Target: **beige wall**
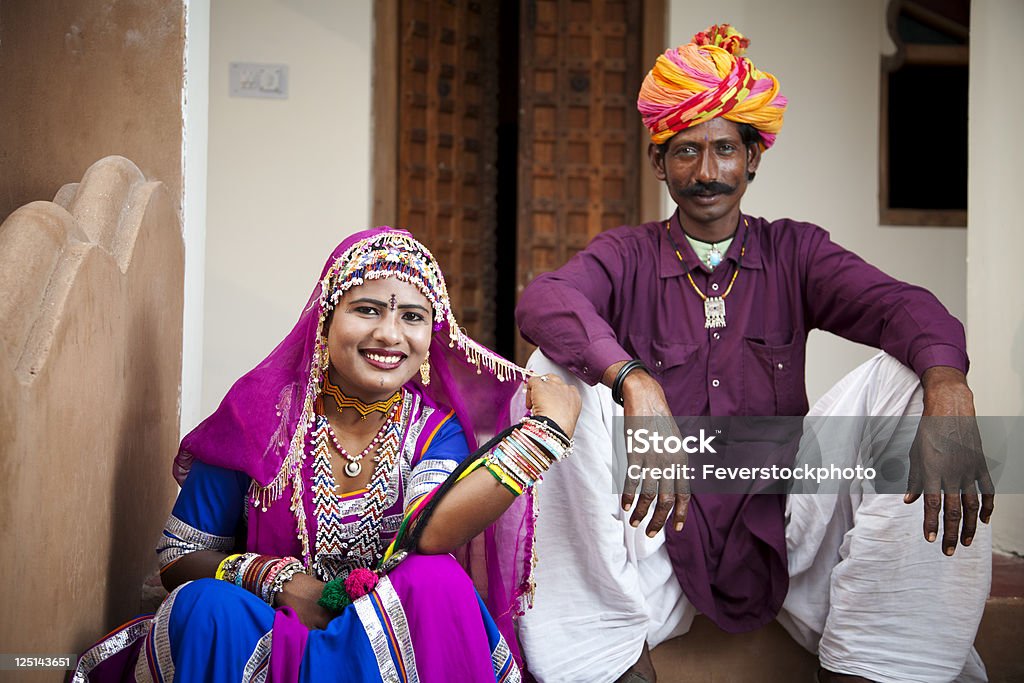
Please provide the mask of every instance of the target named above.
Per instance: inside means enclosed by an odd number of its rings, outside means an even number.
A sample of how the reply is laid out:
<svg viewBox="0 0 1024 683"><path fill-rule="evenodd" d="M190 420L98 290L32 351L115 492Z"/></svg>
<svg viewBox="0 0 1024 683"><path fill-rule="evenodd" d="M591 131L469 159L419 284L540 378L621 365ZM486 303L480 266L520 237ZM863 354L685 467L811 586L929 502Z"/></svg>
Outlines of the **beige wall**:
<svg viewBox="0 0 1024 683"><path fill-rule="evenodd" d="M688 42L694 33L713 23L730 22L752 40L747 54L761 69L771 72L780 80L781 92L789 98L784 127L775 146L764 156L757 178L744 199L744 211L771 218L787 217L817 223L831 232L833 239L892 275L930 289L962 321L966 312L966 231L962 229L879 226L878 218L878 130L880 53L888 45L884 37L884 0L788 0L784 3L755 0L723 0L710 4L674 0L669 7L671 45ZM809 345L807 371L809 396L812 402L837 380L876 351L821 332L813 332Z"/></svg>
<svg viewBox="0 0 1024 683"><path fill-rule="evenodd" d="M323 0L219 0L212 4L210 50L209 149L202 415L212 412L232 382L262 359L282 339L297 318L331 249L351 232L370 226L370 90L372 27L372 2ZM229 98L229 62L287 63L291 89L287 100Z"/></svg>
<svg viewBox="0 0 1024 683"><path fill-rule="evenodd" d="M1024 48L1018 35L1024 24L1024 4L1017 0L973 0L970 93L968 273L968 347L972 358L971 381L980 415L1024 416L1024 272L1019 261L1024 249L1024 217L1018 207L1024 176L1020 165L1017 140L1024 103L1020 74L1024 73ZM1024 549L1024 496L1019 494L998 496L993 520L995 548L1020 552ZM1012 467L1017 475L1004 475L1005 480L1024 481L1020 441L1015 440ZM1006 74L1016 74L1009 82ZM1018 428L1016 437L1024 436Z"/></svg>
<svg viewBox="0 0 1024 683"><path fill-rule="evenodd" d="M30 2L0 2L0 151L0 220L21 205L34 200L49 200L62 184L77 181L95 160L114 153L132 159L149 179L164 181L176 211L181 211L181 137L182 51L184 27L183 0L137 0L128 4L104 0L34 0Z"/></svg>

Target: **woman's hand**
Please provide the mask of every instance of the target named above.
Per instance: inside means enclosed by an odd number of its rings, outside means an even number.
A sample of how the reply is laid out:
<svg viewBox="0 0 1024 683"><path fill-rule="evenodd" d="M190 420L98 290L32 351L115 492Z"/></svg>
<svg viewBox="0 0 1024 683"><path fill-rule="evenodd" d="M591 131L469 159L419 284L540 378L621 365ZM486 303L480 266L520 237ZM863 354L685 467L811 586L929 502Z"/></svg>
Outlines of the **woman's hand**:
<svg viewBox="0 0 1024 683"><path fill-rule="evenodd" d="M304 573L296 573L293 578L286 582L281 592L277 594L275 601L275 607L290 606L302 622L308 629L325 629L335 614L317 603L323 591L324 583Z"/></svg>
<svg viewBox="0 0 1024 683"><path fill-rule="evenodd" d="M567 436L572 437L581 408L581 398L575 387L568 386L558 375L549 374L531 377L527 383L526 400L526 405L535 415L548 417L553 420L563 429Z"/></svg>

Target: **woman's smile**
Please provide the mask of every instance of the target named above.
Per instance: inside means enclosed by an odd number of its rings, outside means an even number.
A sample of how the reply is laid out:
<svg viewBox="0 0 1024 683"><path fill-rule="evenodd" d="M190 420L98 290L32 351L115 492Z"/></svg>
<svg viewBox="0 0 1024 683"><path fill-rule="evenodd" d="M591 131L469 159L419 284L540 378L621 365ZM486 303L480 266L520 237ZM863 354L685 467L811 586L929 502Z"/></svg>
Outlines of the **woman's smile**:
<svg viewBox="0 0 1024 683"><path fill-rule="evenodd" d="M373 366L384 370L389 370L397 368L408 357L404 353L383 349L375 348L373 349L364 349L360 350L360 354Z"/></svg>

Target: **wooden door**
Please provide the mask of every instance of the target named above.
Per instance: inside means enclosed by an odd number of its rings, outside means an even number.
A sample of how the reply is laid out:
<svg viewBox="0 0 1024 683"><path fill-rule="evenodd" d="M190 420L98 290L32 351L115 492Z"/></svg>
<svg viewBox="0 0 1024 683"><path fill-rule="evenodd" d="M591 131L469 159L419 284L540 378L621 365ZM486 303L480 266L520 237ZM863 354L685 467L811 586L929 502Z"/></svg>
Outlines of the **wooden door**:
<svg viewBox="0 0 1024 683"><path fill-rule="evenodd" d="M558 268L602 230L638 221L641 204L640 162L643 144L635 101L642 78L642 2L618 0L523 0L520 51L520 116L517 247L517 292L539 274ZM530 348L520 339L515 355L523 363Z"/></svg>
<svg viewBox="0 0 1024 683"><path fill-rule="evenodd" d="M495 176L497 99L496 85L497 55L493 37L497 23L497 5L492 2L472 2L468 0L401 0L399 7L397 197L398 225L409 229L430 248L443 267L457 319L475 339L492 346L494 341L494 291Z"/></svg>

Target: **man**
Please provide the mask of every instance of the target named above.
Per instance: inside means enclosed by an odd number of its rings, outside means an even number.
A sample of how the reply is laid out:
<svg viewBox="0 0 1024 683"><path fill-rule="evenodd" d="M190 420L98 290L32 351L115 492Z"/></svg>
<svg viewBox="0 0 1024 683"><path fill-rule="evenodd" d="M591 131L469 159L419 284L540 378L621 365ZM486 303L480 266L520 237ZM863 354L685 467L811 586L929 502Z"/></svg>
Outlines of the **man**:
<svg viewBox="0 0 1024 683"><path fill-rule="evenodd" d="M976 521L989 522L994 493L980 451L928 423L906 436L907 419L881 437L876 423L837 420L845 434L832 439L856 459L878 463L896 451L911 452L906 496L878 495L870 485L827 495L722 495L690 490L683 478L621 481L612 456L612 423L621 414L629 425L646 416L800 416L809 413L803 374L808 331L820 328L885 351L850 375L813 407L811 415L941 416L972 435L973 397L967 384L964 329L929 292L889 277L832 242L822 228L786 219L772 222L740 213L740 200L782 125L786 102L776 80L740 55L748 40L725 24L696 35L693 42L661 55L642 85L638 107L651 134L650 163L678 208L668 221L619 228L602 234L561 269L535 279L522 295L516 314L523 336L541 348L530 364L540 372L558 371L581 387L584 405L576 433L578 457L539 486L535 608L521 618L520 636L529 668L540 681L654 681L647 649L686 630L698 610L729 632L755 629L777 617L797 641L820 657L819 681L921 681L984 680L984 668L972 646L990 582L990 535ZM630 453L630 465L660 464L654 459ZM620 486L621 506L609 494Z"/></svg>

